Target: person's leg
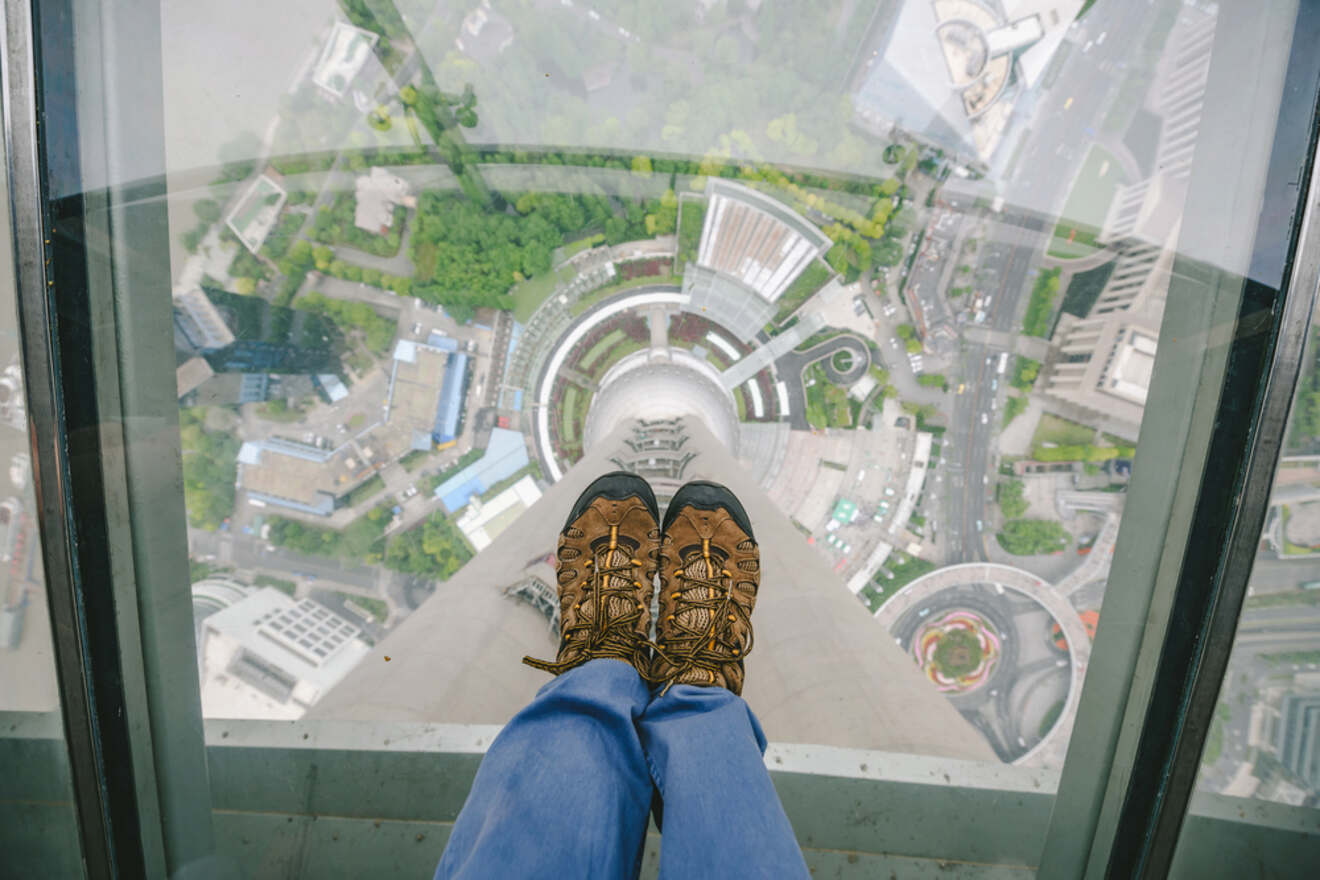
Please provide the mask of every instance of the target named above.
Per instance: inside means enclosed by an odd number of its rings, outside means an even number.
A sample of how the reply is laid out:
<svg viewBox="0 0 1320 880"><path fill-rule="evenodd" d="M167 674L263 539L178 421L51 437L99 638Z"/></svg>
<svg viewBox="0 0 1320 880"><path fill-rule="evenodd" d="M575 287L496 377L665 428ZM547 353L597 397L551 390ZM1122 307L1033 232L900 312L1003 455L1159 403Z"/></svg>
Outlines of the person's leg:
<svg viewBox="0 0 1320 880"><path fill-rule="evenodd" d="M649 698L649 688L639 673L649 661L648 636L660 534L656 499L648 484L638 476L617 471L594 480L574 503L558 539L557 558L561 640L555 661L524 659L526 664L558 675L505 727L485 757L437 869L436 878L633 878L638 870L653 791L635 725Z"/></svg>
<svg viewBox="0 0 1320 880"><path fill-rule="evenodd" d="M435 878L563 878L570 877L635 878L639 869L653 789L635 727L649 699L649 689L630 663L601 658L571 669L542 687L535 699L509 722L487 751L437 869Z"/></svg>
<svg viewBox="0 0 1320 880"><path fill-rule="evenodd" d="M657 818L662 834L659 878L724 877L755 878L804 877L808 875L803 856L762 759L766 741L757 720L743 699L725 688L677 684L655 697L642 716L640 736L660 799Z"/></svg>
<svg viewBox="0 0 1320 880"><path fill-rule="evenodd" d="M660 600L655 658L649 678L662 685L643 715L639 733L659 796L657 820L662 832L660 877L806 877L803 856L762 761L765 739L757 720L741 697L745 658L754 644L750 619L760 582L759 552L746 512L726 486L693 481L676 492L664 517L659 558Z"/></svg>

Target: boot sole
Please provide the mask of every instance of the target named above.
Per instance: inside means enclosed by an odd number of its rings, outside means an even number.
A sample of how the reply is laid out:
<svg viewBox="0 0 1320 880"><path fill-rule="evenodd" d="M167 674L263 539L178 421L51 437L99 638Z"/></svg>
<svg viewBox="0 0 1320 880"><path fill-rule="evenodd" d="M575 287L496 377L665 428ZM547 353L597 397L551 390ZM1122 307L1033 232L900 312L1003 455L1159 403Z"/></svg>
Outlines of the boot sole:
<svg viewBox="0 0 1320 880"><path fill-rule="evenodd" d="M663 521L662 530L667 530L672 520L683 507L691 507L702 510L725 509L736 523L747 535L750 539L755 540L748 515L736 496L724 485L709 481L691 481L682 486L675 494L669 504Z"/></svg>
<svg viewBox="0 0 1320 880"><path fill-rule="evenodd" d="M659 522L659 508L653 491L646 480L635 474L624 471L615 471L596 478L580 495L572 508L564 525L565 530L581 516L596 498L603 497L615 500L622 500L636 495L646 505L655 519Z"/></svg>

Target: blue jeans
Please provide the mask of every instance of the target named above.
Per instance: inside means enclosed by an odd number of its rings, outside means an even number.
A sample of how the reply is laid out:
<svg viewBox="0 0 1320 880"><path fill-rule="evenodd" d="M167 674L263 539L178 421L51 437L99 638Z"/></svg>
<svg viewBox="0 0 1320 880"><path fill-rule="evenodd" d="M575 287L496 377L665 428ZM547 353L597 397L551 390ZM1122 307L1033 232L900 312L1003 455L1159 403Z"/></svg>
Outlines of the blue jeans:
<svg viewBox="0 0 1320 880"><path fill-rule="evenodd" d="M488 750L438 866L435 878L636 878L653 798L662 835L660 878L807 877L803 856L762 760L766 740L747 703L724 688L676 685L656 697L629 663L604 658L588 662L553 679L504 728Z"/></svg>

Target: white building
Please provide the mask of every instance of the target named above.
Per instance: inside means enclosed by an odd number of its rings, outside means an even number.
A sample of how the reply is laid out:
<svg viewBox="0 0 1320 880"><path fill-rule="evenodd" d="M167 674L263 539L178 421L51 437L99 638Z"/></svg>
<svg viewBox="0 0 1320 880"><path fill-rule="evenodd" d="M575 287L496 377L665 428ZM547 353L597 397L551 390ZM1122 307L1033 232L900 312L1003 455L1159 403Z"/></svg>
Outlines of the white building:
<svg viewBox="0 0 1320 880"><path fill-rule="evenodd" d="M355 27L343 21L337 21L318 58L312 74L312 81L331 96L337 99L342 97L352 82L369 60L378 37L375 33Z"/></svg>
<svg viewBox="0 0 1320 880"><path fill-rule="evenodd" d="M708 181L706 191L708 205L697 255L698 265L730 277L769 302L776 301L809 264L828 250L832 243L816 226L778 201L749 187L712 177Z"/></svg>
<svg viewBox="0 0 1320 880"><path fill-rule="evenodd" d="M296 600L271 587L254 589L225 578L210 578L193 586L203 713L205 717L296 720L312 706L368 653L370 647L359 637L359 627L312 599Z"/></svg>
<svg viewBox="0 0 1320 880"><path fill-rule="evenodd" d="M373 234L387 235L393 224L395 208L399 205L411 208L416 207L416 199L410 194L410 186L405 180L378 167L373 167L369 174L360 176L356 179L356 204L354 220L357 227Z"/></svg>

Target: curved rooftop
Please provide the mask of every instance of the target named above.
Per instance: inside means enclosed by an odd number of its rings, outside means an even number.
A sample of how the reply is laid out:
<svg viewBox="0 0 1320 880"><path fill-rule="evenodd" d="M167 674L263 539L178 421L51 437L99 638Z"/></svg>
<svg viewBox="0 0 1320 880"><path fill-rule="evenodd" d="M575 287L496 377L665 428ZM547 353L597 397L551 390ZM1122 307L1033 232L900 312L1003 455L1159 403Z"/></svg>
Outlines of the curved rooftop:
<svg viewBox="0 0 1320 880"><path fill-rule="evenodd" d="M584 449L589 450L599 441L611 435L619 425L635 421L640 416L650 419L665 419L683 416L697 417L726 449L736 449L738 426L736 406L729 392L722 387L714 370L705 362L680 349L671 349L671 359L667 361L652 361L650 351L637 352L619 361L602 379L601 388L592 401L584 429Z"/></svg>

